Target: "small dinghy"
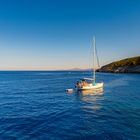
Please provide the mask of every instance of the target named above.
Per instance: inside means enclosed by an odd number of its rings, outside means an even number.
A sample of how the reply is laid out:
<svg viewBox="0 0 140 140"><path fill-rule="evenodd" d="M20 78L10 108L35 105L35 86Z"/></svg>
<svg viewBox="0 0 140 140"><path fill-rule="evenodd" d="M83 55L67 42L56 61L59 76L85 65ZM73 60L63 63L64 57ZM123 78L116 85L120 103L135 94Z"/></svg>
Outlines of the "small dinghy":
<svg viewBox="0 0 140 140"><path fill-rule="evenodd" d="M70 92L70 93L74 91L73 89L66 89L66 92Z"/></svg>

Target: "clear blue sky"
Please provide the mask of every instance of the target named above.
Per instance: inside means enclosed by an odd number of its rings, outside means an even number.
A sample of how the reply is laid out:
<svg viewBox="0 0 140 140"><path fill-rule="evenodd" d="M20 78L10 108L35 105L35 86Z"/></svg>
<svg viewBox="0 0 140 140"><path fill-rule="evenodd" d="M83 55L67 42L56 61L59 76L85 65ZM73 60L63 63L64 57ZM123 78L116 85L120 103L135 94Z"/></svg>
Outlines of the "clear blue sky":
<svg viewBox="0 0 140 140"><path fill-rule="evenodd" d="M85 68L89 68L90 59L89 55L92 36L95 35L96 37L97 47L101 65L109 63L116 60L128 57L140 55L140 0L0 0L0 69L3 70L17 69L21 70L34 69L40 69L44 70L53 69Z"/></svg>

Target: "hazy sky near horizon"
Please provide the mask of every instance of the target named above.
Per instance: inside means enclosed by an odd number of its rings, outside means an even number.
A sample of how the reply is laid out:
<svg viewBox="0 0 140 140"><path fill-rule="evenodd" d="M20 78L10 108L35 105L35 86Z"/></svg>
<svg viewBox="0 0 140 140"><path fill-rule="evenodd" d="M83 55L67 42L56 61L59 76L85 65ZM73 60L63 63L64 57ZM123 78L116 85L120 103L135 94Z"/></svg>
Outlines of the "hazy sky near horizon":
<svg viewBox="0 0 140 140"><path fill-rule="evenodd" d="M88 68L91 62L90 57L92 52L90 51L91 41L94 34L96 37L96 43L100 60L101 65L109 63L113 61L128 57L140 55L140 0L0 0L0 70L15 70L13 69L22 70L27 70L38 69L43 70L58 69L81 68Z"/></svg>

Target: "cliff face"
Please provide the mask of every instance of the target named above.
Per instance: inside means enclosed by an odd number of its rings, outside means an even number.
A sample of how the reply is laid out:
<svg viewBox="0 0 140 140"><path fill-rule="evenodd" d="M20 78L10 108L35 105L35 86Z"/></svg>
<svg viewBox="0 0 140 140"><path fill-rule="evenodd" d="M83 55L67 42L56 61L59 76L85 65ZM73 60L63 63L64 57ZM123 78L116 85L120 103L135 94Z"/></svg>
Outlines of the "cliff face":
<svg viewBox="0 0 140 140"><path fill-rule="evenodd" d="M114 62L109 64L102 67L100 67L102 68L96 71L102 72L106 72L121 73L140 73L140 56L137 57L129 58Z"/></svg>

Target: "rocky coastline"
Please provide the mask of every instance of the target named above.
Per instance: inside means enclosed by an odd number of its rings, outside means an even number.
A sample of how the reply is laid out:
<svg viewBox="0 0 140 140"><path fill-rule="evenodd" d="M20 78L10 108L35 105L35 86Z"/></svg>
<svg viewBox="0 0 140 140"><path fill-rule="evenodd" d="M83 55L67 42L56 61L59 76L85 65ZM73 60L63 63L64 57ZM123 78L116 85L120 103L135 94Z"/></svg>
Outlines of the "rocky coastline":
<svg viewBox="0 0 140 140"><path fill-rule="evenodd" d="M111 63L104 66L97 70L99 72L104 72L119 73L140 73L140 56L136 56L138 57L134 57L121 60L114 62Z"/></svg>

